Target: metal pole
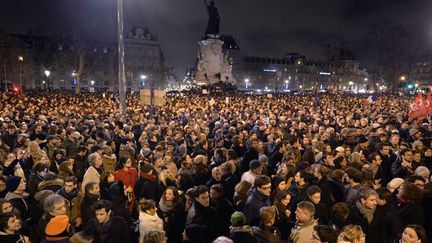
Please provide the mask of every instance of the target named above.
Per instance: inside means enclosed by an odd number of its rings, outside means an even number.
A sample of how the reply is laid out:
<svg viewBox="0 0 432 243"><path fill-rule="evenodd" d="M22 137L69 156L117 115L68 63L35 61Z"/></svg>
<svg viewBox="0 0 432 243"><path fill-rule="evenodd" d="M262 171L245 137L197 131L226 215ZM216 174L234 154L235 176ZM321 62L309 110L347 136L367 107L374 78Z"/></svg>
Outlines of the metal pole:
<svg viewBox="0 0 432 243"><path fill-rule="evenodd" d="M124 38L123 15L123 0L117 0L118 19L117 24L118 22L118 50L119 72L118 76L119 80L119 93L121 109L121 115L124 120L126 117L126 97L125 76L124 53Z"/></svg>

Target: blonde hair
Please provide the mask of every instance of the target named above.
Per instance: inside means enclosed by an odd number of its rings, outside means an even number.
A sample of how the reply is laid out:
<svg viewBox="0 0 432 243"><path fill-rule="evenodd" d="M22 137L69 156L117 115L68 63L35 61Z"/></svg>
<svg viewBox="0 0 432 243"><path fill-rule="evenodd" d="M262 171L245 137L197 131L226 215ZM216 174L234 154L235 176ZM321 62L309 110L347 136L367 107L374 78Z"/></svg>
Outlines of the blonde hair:
<svg viewBox="0 0 432 243"><path fill-rule="evenodd" d="M167 169L165 169L161 171L159 175L160 180L165 186L168 178L170 180L173 182L175 182L176 181L171 171Z"/></svg>
<svg viewBox="0 0 432 243"><path fill-rule="evenodd" d="M364 232L363 232L361 227L357 225L349 224L351 225L346 225L340 233L337 242L350 242L354 243L356 242L360 242L360 239L365 236Z"/></svg>

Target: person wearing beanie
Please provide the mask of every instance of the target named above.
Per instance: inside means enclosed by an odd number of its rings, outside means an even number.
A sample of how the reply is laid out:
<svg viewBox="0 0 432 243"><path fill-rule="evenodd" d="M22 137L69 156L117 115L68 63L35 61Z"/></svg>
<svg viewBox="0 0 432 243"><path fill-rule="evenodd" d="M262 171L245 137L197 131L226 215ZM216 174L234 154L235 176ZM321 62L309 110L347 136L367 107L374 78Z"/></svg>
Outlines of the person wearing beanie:
<svg viewBox="0 0 432 243"><path fill-rule="evenodd" d="M51 194L46 197L43 201L43 205L44 213L39 219L37 226L37 233L40 238L41 239L45 239L45 231L46 227L52 218L53 218L57 216L65 216L67 211L66 206L66 199L61 196L57 194ZM43 195L44 194L40 195L36 194L40 197L43 197ZM44 193L45 195L48 193Z"/></svg>
<svg viewBox="0 0 432 243"><path fill-rule="evenodd" d="M69 241L69 237L71 229L69 222L69 217L66 215L60 215L52 218L50 220L46 226L45 231L45 235L46 233L45 239L40 243L68 243Z"/></svg>
<svg viewBox="0 0 432 243"><path fill-rule="evenodd" d="M158 184L157 177L153 172L153 167L151 164L144 162L140 162L140 168L139 177L134 186L134 194L136 198L136 200L145 199L160 200L156 198L157 188Z"/></svg>
<svg viewBox="0 0 432 243"><path fill-rule="evenodd" d="M252 160L249 165L249 171L243 173L242 178L241 176L241 181L247 181L252 184L254 184L254 183L256 176L261 175L263 170L263 168L261 164L258 160Z"/></svg>
<svg viewBox="0 0 432 243"><path fill-rule="evenodd" d="M256 239L253 237L253 233L252 228L251 226L247 224L247 220L245 215L241 212L239 211L235 211L231 216L230 222L231 222L229 237L229 238L235 242L246 242L255 243Z"/></svg>
<svg viewBox="0 0 432 243"><path fill-rule="evenodd" d="M6 200L10 201L14 208L18 210L21 216L22 220L26 220L29 216L28 211L29 213L29 205L25 198L29 195L25 192L26 186L26 180L20 177L16 176L10 176L6 181L6 188L8 192L5 197Z"/></svg>

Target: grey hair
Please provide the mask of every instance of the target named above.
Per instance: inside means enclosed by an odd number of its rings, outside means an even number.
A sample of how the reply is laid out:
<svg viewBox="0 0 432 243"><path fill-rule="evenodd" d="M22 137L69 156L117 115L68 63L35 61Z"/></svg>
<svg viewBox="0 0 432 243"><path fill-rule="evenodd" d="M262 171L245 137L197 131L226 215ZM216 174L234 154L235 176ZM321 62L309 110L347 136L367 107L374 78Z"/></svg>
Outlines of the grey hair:
<svg viewBox="0 0 432 243"><path fill-rule="evenodd" d="M50 195L45 199L43 207L44 207L44 211L50 213L48 212L53 212L56 203L57 204L63 202L67 202L64 200L66 200L65 198L57 194L53 194L51 195Z"/></svg>
<svg viewBox="0 0 432 243"><path fill-rule="evenodd" d="M95 153L91 153L88 157L88 161L89 165L94 166L97 160L99 155L98 156L97 152L93 152Z"/></svg>
<svg viewBox="0 0 432 243"><path fill-rule="evenodd" d="M414 175L420 176L427 180L428 179L430 175L430 171L427 167L423 166L420 166L415 169Z"/></svg>
<svg viewBox="0 0 432 243"><path fill-rule="evenodd" d="M217 238L212 242L215 243L232 243L234 242L230 239L224 236L221 236Z"/></svg>
<svg viewBox="0 0 432 243"><path fill-rule="evenodd" d="M359 198L357 199L363 199L367 200L370 196L375 195L377 197L378 197L378 193L375 190L368 187L365 187L360 190Z"/></svg>

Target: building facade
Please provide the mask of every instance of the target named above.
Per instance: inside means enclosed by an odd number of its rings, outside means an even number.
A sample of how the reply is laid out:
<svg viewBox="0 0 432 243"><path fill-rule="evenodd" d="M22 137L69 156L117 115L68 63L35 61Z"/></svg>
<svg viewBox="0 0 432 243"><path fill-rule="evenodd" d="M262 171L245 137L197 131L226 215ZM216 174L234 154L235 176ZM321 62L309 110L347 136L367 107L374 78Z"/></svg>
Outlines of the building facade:
<svg viewBox="0 0 432 243"><path fill-rule="evenodd" d="M428 91L432 91L432 55L425 55L421 57L415 62L415 63L413 68L409 76L409 81L412 81L412 85Z"/></svg>
<svg viewBox="0 0 432 243"><path fill-rule="evenodd" d="M31 34L23 35L9 34L0 32L0 62L1 68L0 72L1 88L6 89L18 88L29 89L74 89L77 82L77 77L81 61L83 65L80 75L82 90L108 90L112 91L118 89L118 52L117 43L102 41L87 40L78 42L68 39L59 39L37 36ZM152 35L147 28L135 27L125 34L125 72L127 89L137 91L141 88L165 88L167 70L164 65L163 51L156 36Z"/></svg>

